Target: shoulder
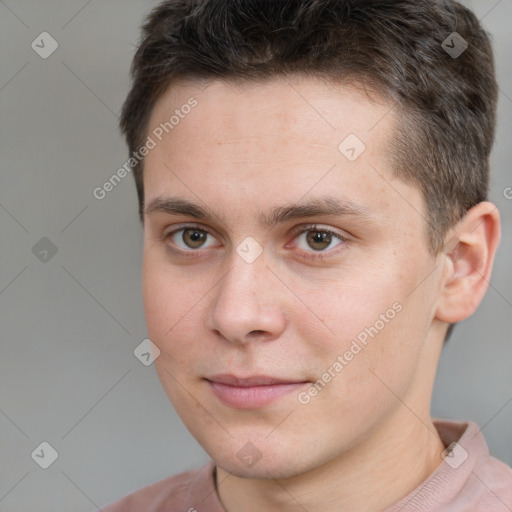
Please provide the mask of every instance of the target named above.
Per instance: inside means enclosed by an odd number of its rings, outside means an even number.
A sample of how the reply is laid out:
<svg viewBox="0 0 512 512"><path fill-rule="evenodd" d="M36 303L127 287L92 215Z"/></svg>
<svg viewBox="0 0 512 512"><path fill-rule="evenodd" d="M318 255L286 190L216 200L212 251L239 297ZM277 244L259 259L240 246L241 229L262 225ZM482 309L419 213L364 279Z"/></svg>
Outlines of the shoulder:
<svg viewBox="0 0 512 512"><path fill-rule="evenodd" d="M468 495L474 495L474 502L479 505L478 510L486 511L489 510L506 512L512 510L512 468L501 461L489 455L481 459L477 462L472 470L472 474L467 490Z"/></svg>
<svg viewBox="0 0 512 512"><path fill-rule="evenodd" d="M466 507L475 512L510 512L512 508L512 469L503 462L491 456L481 430L474 422L466 422L462 423L447 421L440 421L435 425L447 447L445 461L439 473L443 473L444 481L447 485L445 492L455 491L452 504L445 509L449 510Z"/></svg>
<svg viewBox="0 0 512 512"><path fill-rule="evenodd" d="M412 492L385 512L411 511L432 512L451 512L460 511L483 512L512 512L512 469L504 463L491 456L480 428L474 422L460 422L445 420L437 420L433 422L446 449L443 453L443 462L433 473Z"/></svg>
<svg viewBox="0 0 512 512"><path fill-rule="evenodd" d="M457 435L447 439L453 443L448 448L453 447L454 457L446 457L444 462L448 462L450 472L455 475L460 485L459 498L465 502L472 503L475 511L485 511L489 510L498 511L510 511L512 504L512 469L506 464L490 455L489 450L481 430L475 423L471 422L460 424L453 422L438 423L440 432L445 428L445 433L462 426L462 435L457 440Z"/></svg>
<svg viewBox="0 0 512 512"><path fill-rule="evenodd" d="M171 476L145 487L135 491L120 499L106 506L101 508L101 512L139 512L143 510L146 512L161 512L169 510L182 510L186 511L193 507L191 505L191 497L194 493L194 488L204 489L214 486L213 473L213 464L211 460L209 463L201 467Z"/></svg>

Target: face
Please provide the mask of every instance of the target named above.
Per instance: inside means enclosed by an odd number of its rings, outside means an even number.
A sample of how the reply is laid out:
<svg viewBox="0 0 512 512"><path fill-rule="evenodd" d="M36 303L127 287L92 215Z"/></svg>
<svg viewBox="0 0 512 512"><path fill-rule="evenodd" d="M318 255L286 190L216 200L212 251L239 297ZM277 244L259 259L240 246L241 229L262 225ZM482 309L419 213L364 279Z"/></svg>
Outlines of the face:
<svg viewBox="0 0 512 512"><path fill-rule="evenodd" d="M427 419L435 362L430 342L440 272L426 245L425 204L419 189L393 177L386 155L394 133L394 115L386 102L373 100L355 87L329 85L318 80L292 77L256 85L236 85L214 80L204 91L191 83L174 84L155 106L147 132L155 144L146 157L144 175L145 200L143 274L143 298L149 337L161 351L155 363L164 390L188 429L222 468L240 476L286 477L303 473L344 455L403 418L398 396Z"/></svg>

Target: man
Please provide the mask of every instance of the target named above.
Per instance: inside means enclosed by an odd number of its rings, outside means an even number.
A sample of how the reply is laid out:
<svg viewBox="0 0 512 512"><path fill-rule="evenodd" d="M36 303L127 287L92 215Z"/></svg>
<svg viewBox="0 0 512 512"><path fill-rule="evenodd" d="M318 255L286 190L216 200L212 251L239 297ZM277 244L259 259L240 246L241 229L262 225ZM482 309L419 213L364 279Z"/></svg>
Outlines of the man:
<svg viewBox="0 0 512 512"><path fill-rule="evenodd" d="M487 201L489 158L494 134L497 88L489 39L472 13L454 1L325 0L237 2L224 0L166 1L153 10L143 28L143 37L132 66L133 86L123 107L121 127L130 149L144 231L143 296L148 331L160 380L181 419L212 459L207 466L160 481L106 507L105 511L399 511L512 511L512 470L491 456L476 424L430 419L431 392L443 343L454 324L472 314L485 295L499 238L500 223L497 208Z"/></svg>

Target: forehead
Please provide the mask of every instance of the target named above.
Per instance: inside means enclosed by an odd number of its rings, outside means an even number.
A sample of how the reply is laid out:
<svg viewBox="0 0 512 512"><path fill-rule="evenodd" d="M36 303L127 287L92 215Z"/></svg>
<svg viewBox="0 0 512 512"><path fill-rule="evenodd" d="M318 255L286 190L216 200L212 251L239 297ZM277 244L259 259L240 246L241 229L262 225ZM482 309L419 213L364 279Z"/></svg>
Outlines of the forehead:
<svg viewBox="0 0 512 512"><path fill-rule="evenodd" d="M172 85L159 99L153 108L148 127L150 131L171 121L173 133L179 133L181 125L197 128L202 135L215 135L207 132L214 124L216 133L225 137L232 135L238 138L258 135L275 140L275 134L279 136L277 142L281 143L292 135L296 137L306 137L308 141L325 142L326 145L337 141L347 128L365 140L371 131L376 137L387 132L395 120L390 103L377 93L359 84L340 84L317 77L304 77L300 75L289 75L255 82L238 82L218 80L202 83L182 81ZM191 108L187 105L193 103L197 105ZM163 136L168 135L166 130Z"/></svg>
<svg viewBox="0 0 512 512"><path fill-rule="evenodd" d="M155 105L148 126L148 134L157 143L146 157L144 176L146 203L162 195L180 195L221 208L228 206L242 211L252 208L255 217L271 203L299 201L306 196L332 194L363 204L386 207L403 208L396 191L390 184L394 179L389 160L396 115L387 101L373 94L371 99L363 88L330 83L317 78L287 77L260 83L240 84L218 80L212 82L202 89L197 83L185 82L171 86ZM422 208L418 190L413 190L412 194L418 202L417 207Z"/></svg>

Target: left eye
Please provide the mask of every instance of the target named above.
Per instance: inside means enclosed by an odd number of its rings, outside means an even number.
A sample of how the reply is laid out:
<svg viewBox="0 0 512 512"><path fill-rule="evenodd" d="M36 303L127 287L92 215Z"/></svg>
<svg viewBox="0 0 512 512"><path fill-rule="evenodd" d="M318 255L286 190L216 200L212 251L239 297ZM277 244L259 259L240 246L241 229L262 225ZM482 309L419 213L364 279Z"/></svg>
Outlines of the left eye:
<svg viewBox="0 0 512 512"><path fill-rule="evenodd" d="M309 230L300 234L297 238L296 246L309 252L312 248L315 251L324 251L327 249L331 249L342 243L343 239L338 235L329 231L323 230Z"/></svg>
<svg viewBox="0 0 512 512"><path fill-rule="evenodd" d="M169 237L176 246L183 250L187 250L205 248L215 245L215 239L209 232L195 228L184 228L169 235Z"/></svg>

